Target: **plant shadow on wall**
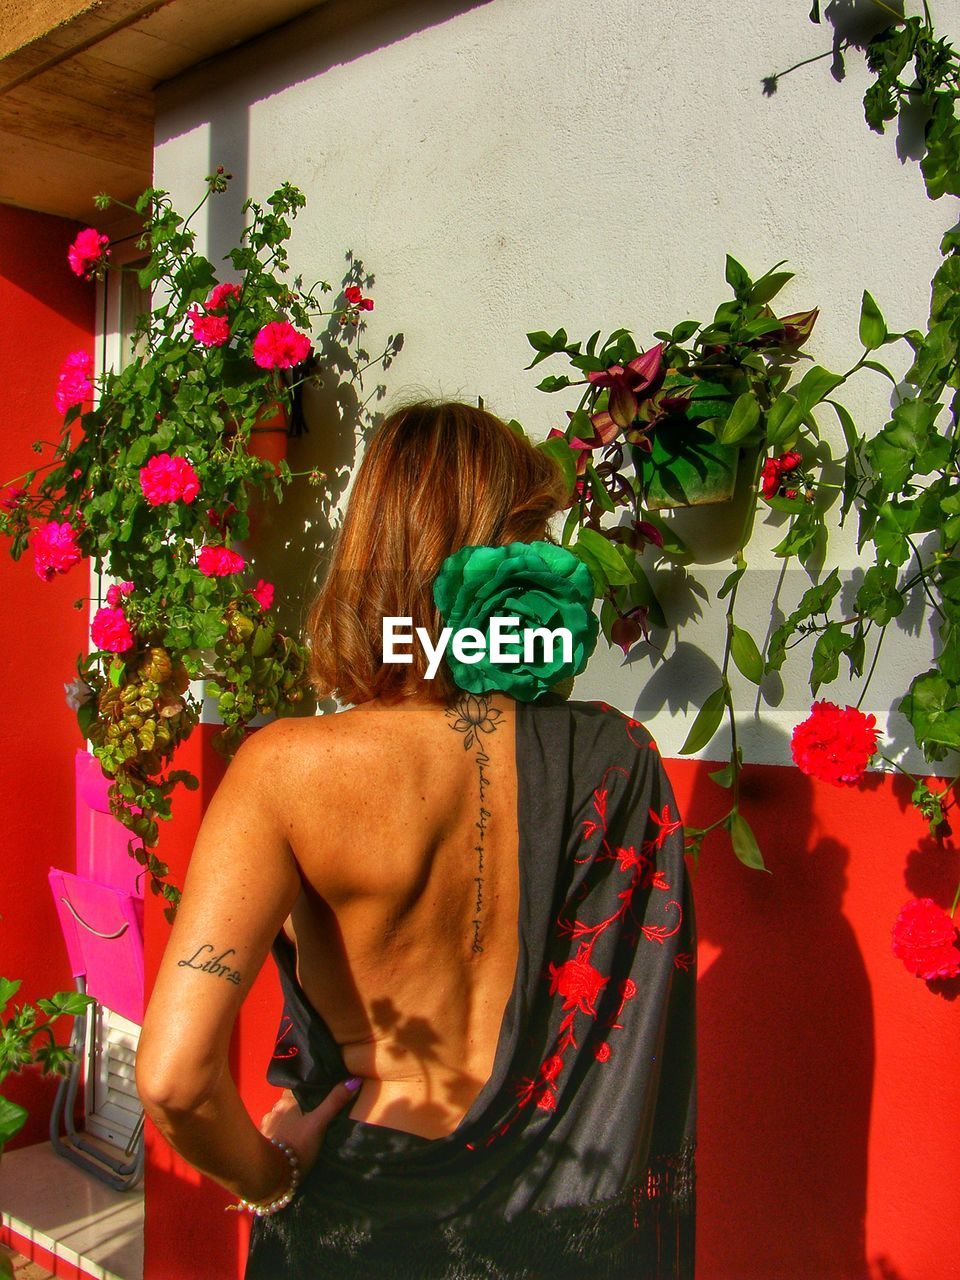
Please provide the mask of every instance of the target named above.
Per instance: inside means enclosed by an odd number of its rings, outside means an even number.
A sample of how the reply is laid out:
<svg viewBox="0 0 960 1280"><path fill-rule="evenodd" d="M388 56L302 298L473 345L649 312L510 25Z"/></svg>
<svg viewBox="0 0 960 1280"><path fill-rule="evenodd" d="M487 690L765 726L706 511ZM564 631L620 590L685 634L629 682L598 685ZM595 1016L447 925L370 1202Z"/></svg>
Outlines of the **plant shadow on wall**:
<svg viewBox="0 0 960 1280"><path fill-rule="evenodd" d="M54 398L65 419L59 441L34 443L37 454L49 444L54 456L7 485L0 497L0 529L10 534L14 559L30 547L38 575L47 581L91 557L99 572L114 579L92 623L92 653L80 656L68 699L111 785L110 809L130 830L129 852L145 869L152 892L163 895L170 920L180 897L155 849L177 785L198 786L192 773L171 767L176 749L193 731L201 711L190 682L204 681L223 721L213 745L230 757L258 715L308 713L313 709L300 630L280 625L273 581L254 575L242 549L253 531L289 491L308 490L295 519L311 527L280 551L314 570L320 541L330 536L330 512L353 457L351 443L372 425L382 386L364 389L364 373L389 366L402 341L394 334L373 359L361 346L362 318L375 305L365 291L371 279L351 254L340 290L321 280L306 288L301 276L288 281L287 241L305 198L286 182L261 205L250 197L242 204L238 243L226 253L228 281L197 248L193 220L210 200L222 198L231 179L221 166L207 178L203 198L186 218L174 210L165 191L149 188L136 203L149 263L138 271L140 286L152 289L150 308L135 324L132 360L120 371L108 370L95 382L89 352L67 355ZM285 455L288 437L296 441L328 435L342 442L334 482L316 464L294 471ZM110 240L91 227L80 232L66 256L75 273L88 281L105 274ZM311 431L302 412L308 384L328 408ZM295 582L299 612L308 572ZM325 321L318 343L310 334L318 319Z"/></svg>
<svg viewBox="0 0 960 1280"><path fill-rule="evenodd" d="M812 696L844 676L862 683L856 705L843 708L820 696L791 737L790 751L800 770L839 787L858 782L877 758L911 780L911 800L935 834L958 800L960 734L960 262L960 227L943 234L925 329L892 332L870 290L862 292L858 331L861 355L841 373L816 363L807 351L820 309L780 314L774 301L793 276L780 261L756 278L728 252L724 276L732 294L706 323L688 317L653 333L656 343L643 350L626 327L573 340L564 329L529 332L534 367L560 357L567 367L542 379L538 389L563 399L568 422L540 444L566 471L572 493L561 539L592 571L604 635L627 655L660 653L653 636L668 630L666 601L675 607L670 622L682 664L691 657L683 628L695 625L706 598L716 598L724 615L722 653L701 660L714 686L694 717L680 754L704 751L725 726L730 759L709 778L727 793L726 809L708 824L688 828L689 849L696 860L707 837L723 832L744 865L764 871L763 854L741 796L740 689L753 684L757 705L782 698L782 669L790 649L809 651ZM919 167L930 199L960 195L960 55L934 33L930 16L905 18L879 4L884 28L864 41L872 82L864 97L865 120L877 133L897 118L904 136L925 112ZM862 710L889 626L908 632L934 631L934 662L916 661L894 709L909 723L915 745L946 777L915 776L890 754L904 745L889 737L881 751L876 715ZM927 896L906 902L892 926L892 949L910 972L932 983L960 977L959 882L949 909ZM766 635L754 634L756 611L742 605L758 598L753 538L758 515L783 527L773 554L809 585L785 606L778 586L766 596ZM884 377L893 387L889 420L860 427L841 397L846 383L864 377ZM702 508L714 510L727 503L727 514L714 522L716 549L728 557L728 571L715 591L708 591L684 535L704 541ZM831 538L845 523L856 527L856 547L864 567L854 590L831 559ZM912 360L901 380L880 359L884 347L893 346ZM835 19L853 18L853 6L830 6ZM697 509L697 514L664 519L678 508Z"/></svg>

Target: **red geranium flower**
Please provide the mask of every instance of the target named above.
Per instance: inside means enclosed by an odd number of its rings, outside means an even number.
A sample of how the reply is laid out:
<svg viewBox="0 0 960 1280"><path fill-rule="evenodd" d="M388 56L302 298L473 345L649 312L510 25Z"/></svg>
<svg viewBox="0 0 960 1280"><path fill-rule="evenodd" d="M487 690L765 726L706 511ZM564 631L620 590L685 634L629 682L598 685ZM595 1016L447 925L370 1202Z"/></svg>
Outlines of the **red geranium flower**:
<svg viewBox="0 0 960 1280"><path fill-rule="evenodd" d="M957 929L948 913L929 898L910 899L901 909L893 927L892 952L901 959L909 972L923 979L957 976L960 972L960 950L956 947Z"/></svg>
<svg viewBox="0 0 960 1280"><path fill-rule="evenodd" d="M844 709L827 700L813 702L810 716L794 729L791 742L791 751L795 763L804 773L835 785L854 784L859 781L876 750L879 733L874 715L865 715L856 708L848 706Z"/></svg>
<svg viewBox="0 0 960 1280"><path fill-rule="evenodd" d="M239 302L241 295L241 289L239 285L234 283L222 283L215 286L211 292L205 304L207 310L213 312L224 309L230 297Z"/></svg>
<svg viewBox="0 0 960 1280"><path fill-rule="evenodd" d="M761 493L764 498L770 498L778 494L781 488L784 476L796 470L802 464L802 456L797 450L791 450L781 455L777 458L768 458L764 464L761 480ZM787 496L795 496L795 491L791 491Z"/></svg>

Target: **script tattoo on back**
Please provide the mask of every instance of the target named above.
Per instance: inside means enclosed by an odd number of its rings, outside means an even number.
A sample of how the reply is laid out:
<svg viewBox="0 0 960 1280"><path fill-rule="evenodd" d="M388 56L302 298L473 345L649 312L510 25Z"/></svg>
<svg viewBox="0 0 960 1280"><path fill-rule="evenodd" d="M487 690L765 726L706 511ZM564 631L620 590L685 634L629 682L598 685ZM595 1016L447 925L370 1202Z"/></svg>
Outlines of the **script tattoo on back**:
<svg viewBox="0 0 960 1280"><path fill-rule="evenodd" d="M472 950L478 953L484 949L480 941L480 929L482 918L485 839L487 824L491 814L485 803L490 780L484 768L490 764L490 758L482 748L480 735L495 732L502 712L491 704L488 695L459 694L453 705L445 708L445 714L450 721L453 730L464 735L464 749L469 752L475 745L479 787L479 817L476 823L477 839L474 847L477 857L475 915L471 922L474 930Z"/></svg>

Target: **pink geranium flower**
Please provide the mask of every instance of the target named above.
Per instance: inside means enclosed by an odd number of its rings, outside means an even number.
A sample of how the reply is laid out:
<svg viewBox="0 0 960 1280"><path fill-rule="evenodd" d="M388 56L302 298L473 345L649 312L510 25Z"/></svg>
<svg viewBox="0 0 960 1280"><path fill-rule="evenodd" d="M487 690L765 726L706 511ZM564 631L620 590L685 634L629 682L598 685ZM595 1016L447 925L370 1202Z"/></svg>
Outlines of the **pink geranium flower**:
<svg viewBox="0 0 960 1280"><path fill-rule="evenodd" d="M234 283L222 283L215 286L205 304L207 311L212 312L225 308L230 297L239 302L241 295L241 289L239 285Z"/></svg>
<svg viewBox="0 0 960 1280"><path fill-rule="evenodd" d="M12 512L27 494L27 490L21 486L11 485L6 485L0 497L0 508Z"/></svg>
<svg viewBox="0 0 960 1280"><path fill-rule="evenodd" d="M245 567L245 560L243 556L223 546L204 546L200 551L197 564L200 572L207 576L216 577L227 576L242 571Z"/></svg>
<svg viewBox="0 0 960 1280"><path fill-rule="evenodd" d="M193 336L200 346L209 347L224 345L230 338L229 320L223 315L206 315L195 306L188 309L187 316Z"/></svg>
<svg viewBox="0 0 960 1280"><path fill-rule="evenodd" d="M262 611L268 610L272 605L274 594L274 585L260 578L255 587L249 589L247 594L251 594L257 601Z"/></svg>
<svg viewBox="0 0 960 1280"><path fill-rule="evenodd" d="M32 542L36 573L45 581L51 581L57 573L65 573L82 558L82 553L75 540L75 531L70 523L52 521L36 529Z"/></svg>
<svg viewBox="0 0 960 1280"><path fill-rule="evenodd" d="M95 228L87 228L80 231L68 250L68 261L71 268L77 276L89 280L103 264L109 255L109 237L100 233Z"/></svg>
<svg viewBox="0 0 960 1280"><path fill-rule="evenodd" d="M57 410L62 414L75 405L81 404L92 396L93 388L92 376L93 368L93 357L86 351L79 350L69 354L62 365L54 398Z"/></svg>
<svg viewBox="0 0 960 1280"><path fill-rule="evenodd" d="M304 361L310 353L311 343L308 336L298 331L286 321L270 322L261 328L254 339L252 351L255 363L262 368L290 368Z"/></svg>
<svg viewBox="0 0 960 1280"><path fill-rule="evenodd" d="M148 502L154 506L179 500L189 503L193 501L199 492L200 487L199 478L191 463L184 457L162 453L153 457L140 471L141 489Z"/></svg>
<svg viewBox="0 0 960 1280"><path fill-rule="evenodd" d="M134 583L131 581L125 581L118 584L113 584L108 587L106 594L107 602L109 606L114 607L121 605L123 598L134 590Z"/></svg>
<svg viewBox="0 0 960 1280"><path fill-rule="evenodd" d="M103 607L98 610L94 617L91 627L91 639L97 649L120 653L134 646L134 637L121 607Z"/></svg>

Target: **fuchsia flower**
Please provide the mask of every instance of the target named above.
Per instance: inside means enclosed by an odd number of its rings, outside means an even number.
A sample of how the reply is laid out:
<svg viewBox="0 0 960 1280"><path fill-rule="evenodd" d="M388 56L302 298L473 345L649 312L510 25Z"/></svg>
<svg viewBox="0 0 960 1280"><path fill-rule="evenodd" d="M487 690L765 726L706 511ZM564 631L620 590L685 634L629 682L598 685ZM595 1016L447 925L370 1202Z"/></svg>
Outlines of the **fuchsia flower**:
<svg viewBox="0 0 960 1280"><path fill-rule="evenodd" d="M69 354L62 365L54 397L57 410L62 414L75 405L81 404L92 396L93 390L92 374L93 370L93 357L86 351L78 350Z"/></svg>
<svg viewBox="0 0 960 1280"><path fill-rule="evenodd" d="M109 255L109 237L100 233L95 228L87 228L79 232L68 250L68 261L71 268L76 275L86 280L91 279L105 263L106 259Z"/></svg>
<svg viewBox="0 0 960 1280"><path fill-rule="evenodd" d="M140 481L142 491L149 504L155 506L179 500L189 503L195 499L200 489L199 478L191 463L184 457L162 453L153 457L140 471Z"/></svg>
<svg viewBox="0 0 960 1280"><path fill-rule="evenodd" d="M200 572L207 576L216 577L227 576L242 571L246 563L243 556L223 546L203 546L200 551L197 563Z"/></svg>
<svg viewBox="0 0 960 1280"><path fill-rule="evenodd" d="M94 617L91 628L91 639L97 649L118 653L133 647L135 641L122 608L116 607L103 607L98 610Z"/></svg>
<svg viewBox="0 0 960 1280"><path fill-rule="evenodd" d="M298 331L286 321L270 322L261 328L254 338L252 352L255 363L262 368L290 368L304 361L310 353L311 343L308 336Z"/></svg>
<svg viewBox="0 0 960 1280"><path fill-rule="evenodd" d="M49 582L58 573L65 573L82 558L82 553L75 540L76 535L71 523L52 521L37 528L33 536L32 545L34 553L35 570L43 580Z"/></svg>
<svg viewBox="0 0 960 1280"><path fill-rule="evenodd" d="M221 315L205 315L195 305L186 312L192 334L199 345L206 347L222 346L229 340L230 332L228 319Z"/></svg>
<svg viewBox="0 0 960 1280"><path fill-rule="evenodd" d="M241 287L234 283L220 283L213 288L205 304L207 311L214 312L225 308L230 297L239 302L241 295Z"/></svg>
<svg viewBox="0 0 960 1280"><path fill-rule="evenodd" d="M272 605L275 589L273 584L261 579L259 579L255 587L248 589L247 593L253 595L259 604L262 611L268 610Z"/></svg>
<svg viewBox="0 0 960 1280"><path fill-rule="evenodd" d="M131 581L124 581L119 584L113 584L109 586L106 593L107 604L112 607L117 607L121 605L123 598L134 590L134 583Z"/></svg>
<svg viewBox="0 0 960 1280"><path fill-rule="evenodd" d="M957 929L948 913L929 898L910 899L901 909L892 930L892 950L894 955L901 959L910 973L923 979L950 978L960 975L960 951L957 947Z"/></svg>
<svg viewBox="0 0 960 1280"><path fill-rule="evenodd" d="M606 412L591 416L595 427L609 433L612 427L619 429L627 429L636 419L641 398L648 397L662 385L665 373L661 358L664 345L660 342L624 366L614 365L602 371L588 372L587 379L590 383L609 390L608 408ZM616 434L615 429L609 438Z"/></svg>

